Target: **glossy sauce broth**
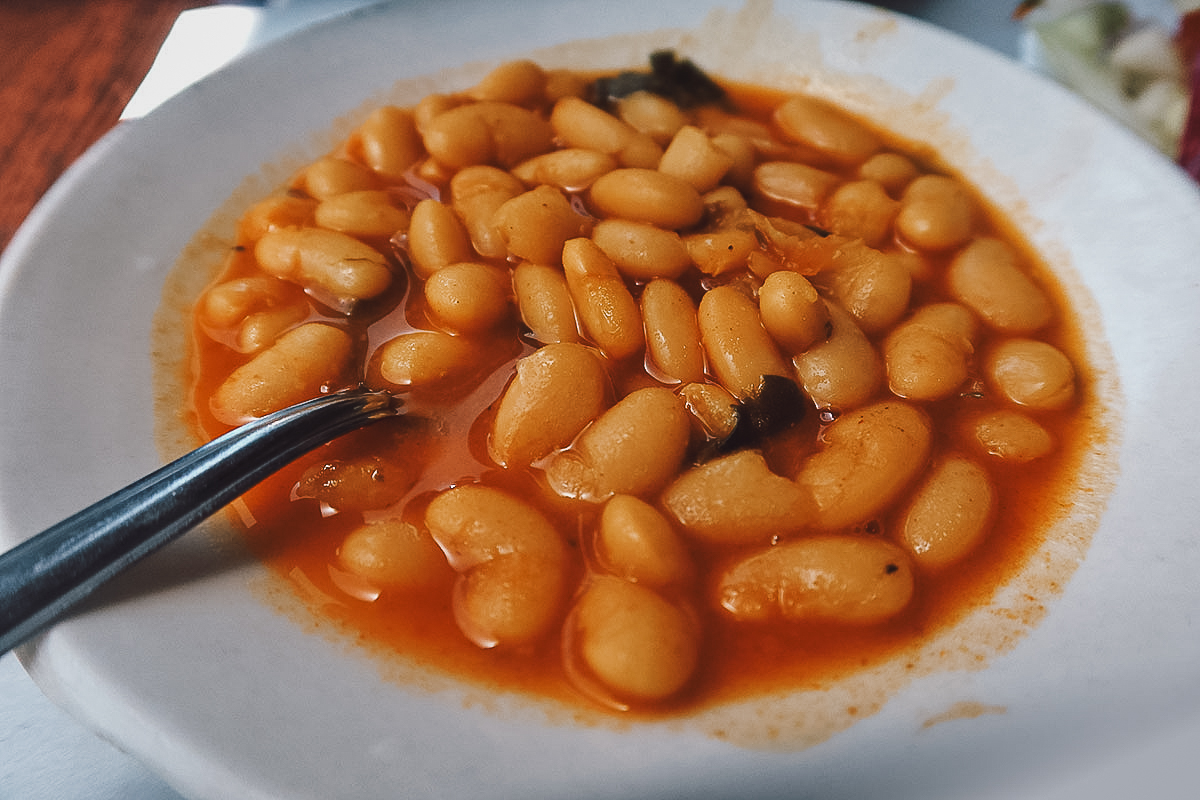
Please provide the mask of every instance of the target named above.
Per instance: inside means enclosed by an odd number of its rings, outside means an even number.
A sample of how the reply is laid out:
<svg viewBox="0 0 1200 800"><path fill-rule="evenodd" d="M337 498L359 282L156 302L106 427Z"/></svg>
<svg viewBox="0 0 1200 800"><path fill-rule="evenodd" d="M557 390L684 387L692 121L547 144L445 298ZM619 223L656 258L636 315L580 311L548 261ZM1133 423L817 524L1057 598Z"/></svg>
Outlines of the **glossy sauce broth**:
<svg viewBox="0 0 1200 800"><path fill-rule="evenodd" d="M985 537L952 565L932 570L913 565L914 590L902 609L868 625L825 619L732 619L714 599L721 576L750 554L814 534L813 530L778 535L753 544L716 543L691 535L678 519L670 519L694 568L694 579L660 591L696 625L698 657L683 686L660 697L640 698L599 683L575 654L571 612L576 595L604 569L595 551L602 503L561 496L547 487L543 458L527 468L503 468L490 454L488 442L497 409L518 364L545 344L534 339L514 301L484 335L468 334L475 362L465 376L424 386L398 386L381 377L380 349L401 334L446 327L429 308L404 233L357 237L386 256L393 278L385 292L355 302L349 315L312 289L280 302L301 308L283 330L322 321L348 333L354 355L322 390L367 383L404 393L409 416L376 424L315 451L246 495L242 512L249 546L273 570L300 585L317 614L340 625L374 651L393 652L483 685L642 714L687 711L775 691L815 689L888 658L900 658L990 599L1029 559L1051 524L1062 517L1085 453L1099 438L1092 370L1084 359L1080 328L1049 268L987 201L963 184L977 210L970 238L995 237L1007 243L1053 307L1052 320L1028 335L1065 353L1073 367L1074 398L1063 407L1029 410L999 397L980 357L1009 335L981 323L964 382L947 397L915 403L931 422L930 453L963 452L985 467L997 500ZM427 508L441 492L458 485L492 486L536 508L563 538L567 590L550 629L531 642L482 648L465 636L455 616L455 586L462 576L446 566L419 591L382 588L344 564L339 555L350 533L371 520L397 518L424 530ZM810 164L843 184L859 178L862 163L844 163L781 134L773 115L789 96L755 87L725 86L730 107L713 125L737 132L740 121L772 131L773 144L754 146L755 164L778 159ZM212 411L211 399L236 370L256 356L231 348L229 331L213 325L200 304L195 315L193 407L206 438L231 428ZM323 465L360 461L377 455L404 477L404 487L377 507L345 510L307 490ZM1016 410L1034 419L1053 441L1053 452L1018 462L973 450L964 428L973 415L995 409ZM810 399L799 420L753 445L776 475L793 476L822 445L826 429L858 408L820 407ZM963 245L936 250L913 247L893 227L875 250L911 257L914 277L904 316L931 303L957 300L944 275ZM449 199L448 182L455 170L423 154L400 181L376 175L371 183L409 216L423 198ZM830 229L820 209L806 210L741 185L751 207L765 217L805 226L836 255L838 242L852 247L857 239ZM643 386L679 391L681 382L665 379L642 351L620 359L600 353L610 383L607 405ZM920 476L883 509L827 534L895 543L899 523ZM764 278L744 265L710 276L693 266L674 280L698 303L705 290L733 284L753 297ZM903 155L921 174L952 175L927 148L894 140L877 128L858 122L880 140L878 151ZM217 284L263 276L248 223ZM706 459L715 438L695 418L681 473ZM602 217L585 189L563 191L580 217L580 237ZM475 256L471 259L509 273L521 259ZM302 174L279 197L311 199ZM893 400L886 381L859 406ZM663 485L642 492L641 499L662 510ZM687 109L687 120L708 133L706 111ZM867 335L877 353L895 324ZM630 295L637 300L648 281L625 277ZM554 101L545 97L524 104L547 116ZM710 204L704 220L679 232L703 229L714 213ZM335 155L354 162L353 141ZM313 225L309 216L279 227ZM705 382L717 385L710 360ZM598 348L581 326L582 343ZM823 287L822 302L835 302Z"/></svg>

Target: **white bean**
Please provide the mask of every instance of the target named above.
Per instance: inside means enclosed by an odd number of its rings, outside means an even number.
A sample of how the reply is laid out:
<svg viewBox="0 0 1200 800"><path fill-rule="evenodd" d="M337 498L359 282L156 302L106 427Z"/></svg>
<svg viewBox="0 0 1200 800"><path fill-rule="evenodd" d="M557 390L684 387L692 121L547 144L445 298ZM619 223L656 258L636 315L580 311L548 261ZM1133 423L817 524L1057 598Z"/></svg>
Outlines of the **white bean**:
<svg viewBox="0 0 1200 800"><path fill-rule="evenodd" d="M827 302L827 306L832 332L826 341L819 341L793 357L793 364L801 386L817 407L845 411L861 406L873 397L882 383L884 372L883 361L873 345L849 314L834 302Z"/></svg>
<svg viewBox="0 0 1200 800"><path fill-rule="evenodd" d="M989 381L1004 397L1019 405L1036 410L1053 410L1065 408L1073 402L1075 397L1075 370L1070 360L1061 350L1046 342L1029 339L1009 339L998 344L987 353L984 367Z"/></svg>
<svg viewBox="0 0 1200 800"><path fill-rule="evenodd" d="M938 400L949 396L966 382L978 326L971 312L957 303L937 303L922 307L910 318L895 328L884 341L883 348L889 385L892 392L900 397L918 401Z"/></svg>
<svg viewBox="0 0 1200 800"><path fill-rule="evenodd" d="M396 519L384 519L359 525L346 536L338 550L338 563L373 586L386 591L415 591L447 586L452 573L443 554L428 532L408 522Z"/></svg>
<svg viewBox="0 0 1200 800"><path fill-rule="evenodd" d="M601 361L590 348L575 343L560 343L543 347L517 362L515 377L500 400L489 439L489 449L494 461L506 467L527 465L570 443L586 425L603 412L608 390L608 379Z"/></svg>
<svg viewBox="0 0 1200 800"><path fill-rule="evenodd" d="M469 340L440 331L413 331L395 337L382 345L376 356L380 377L393 387L422 388L443 385L466 376L478 365L476 346Z"/></svg>
<svg viewBox="0 0 1200 800"><path fill-rule="evenodd" d="M845 112L820 99L803 96L795 96L787 100L775 110L774 119L786 135L793 140L816 150L827 157L841 164L857 164L866 160L880 148L880 142L877 136L864 125Z"/></svg>
<svg viewBox="0 0 1200 800"><path fill-rule="evenodd" d="M318 228L290 228L269 231L260 238L254 247L255 258L264 271L281 278L298 283L313 293L317 298L341 311L349 311L357 301L371 299L385 292L391 286L392 274L385 257L373 248L344 233Z"/></svg>
<svg viewBox="0 0 1200 800"><path fill-rule="evenodd" d="M432 316L442 325L451 331L464 334L478 334L488 331L507 317L510 309L511 278L507 272L488 264L469 262L446 265L429 277L424 286L424 294Z"/></svg>
<svg viewBox="0 0 1200 800"><path fill-rule="evenodd" d="M615 494L648 495L661 489L678 470L684 458L690 437L689 417L682 399L663 387L648 387L631 392L604 413L582 432L572 447L553 456L546 466L546 477L552 488L561 496L601 502Z"/></svg>
<svg viewBox="0 0 1200 800"><path fill-rule="evenodd" d="M568 624L573 648L590 675L615 696L610 701L623 708L623 701L659 701L676 694L688 683L698 664L700 647L700 628L692 617L650 589L614 577L598 576L591 581L579 599Z"/></svg>
<svg viewBox="0 0 1200 800"><path fill-rule="evenodd" d="M565 541L549 520L527 503L496 488L466 483L438 494L426 509L425 522L431 534L443 550L459 577L455 588L454 607L456 621L467 638L481 647L528 645L546 635L557 621L566 595L567 557Z"/></svg>
<svg viewBox="0 0 1200 800"><path fill-rule="evenodd" d="M567 285L580 323L587 336L607 355L618 360L631 356L641 351L644 343L644 333L640 310L615 265L590 239L578 238L567 241L562 248L562 261Z"/></svg>
<svg viewBox="0 0 1200 800"><path fill-rule="evenodd" d="M836 267L825 271L815 278L825 287L842 308L849 312L861 329L869 335L891 328L904 315L908 308L912 284L911 272L903 258L863 246L856 247L848 246L842 249L842 257Z"/></svg>
<svg viewBox="0 0 1200 800"><path fill-rule="evenodd" d="M237 425L322 394L339 381L343 381L351 358L353 343L349 335L341 329L321 323L307 323L283 334L273 344L233 371L211 396L210 408L217 419L226 424Z"/></svg>
<svg viewBox="0 0 1200 800"><path fill-rule="evenodd" d="M823 535L793 541L770 547L733 564L720 578L716 600L722 610L739 621L764 621L774 618L796 621L825 621L853 625L869 625L881 623L897 615L908 606L914 591L914 574L908 557L903 550L883 540L855 536Z"/></svg>
<svg viewBox="0 0 1200 800"><path fill-rule="evenodd" d="M700 336L710 367L720 383L740 400L755 396L759 391L765 375L789 377L791 372L770 335L763 326L758 307L752 299L732 285L721 285L705 293L699 304L698 317Z"/></svg>
<svg viewBox="0 0 1200 800"><path fill-rule="evenodd" d="M677 230L690 227L700 221L704 212L704 205L699 193L692 185L679 178L651 169L633 168L621 168L603 175L592 184L589 195L593 205L601 215L648 223L666 229Z"/></svg>
<svg viewBox="0 0 1200 800"><path fill-rule="evenodd" d="M823 449L805 459L796 477L796 482L811 493L816 505L816 523L821 529L834 530L865 522L885 508L908 486L925 467L931 449L932 429L928 417L915 407L901 401L883 401L840 416L822 434Z"/></svg>
<svg viewBox="0 0 1200 800"><path fill-rule="evenodd" d="M976 548L986 534L995 514L997 497L988 473L981 465L961 456L951 455L937 461L915 490L898 523L899 540L909 551L917 564L928 569L937 570L958 562Z"/></svg>
<svg viewBox="0 0 1200 800"><path fill-rule="evenodd" d="M1029 415L1014 410L1000 410L972 417L963 425L966 439L984 454L1010 463L1024 463L1044 457L1054 451L1056 444L1053 435Z"/></svg>
<svg viewBox="0 0 1200 800"><path fill-rule="evenodd" d="M656 278L644 288L640 303L645 329L648 362L669 380L684 383L703 380L705 361L696 309L688 293L676 283Z"/></svg>
<svg viewBox="0 0 1200 800"><path fill-rule="evenodd" d="M573 304L564 272L557 267L524 262L514 268L512 277L513 287L522 320L529 328L534 339L544 344L579 341L579 333Z"/></svg>
<svg viewBox="0 0 1200 800"><path fill-rule="evenodd" d="M737 545L769 542L773 537L793 534L812 524L815 511L811 494L793 481L772 472L760 452L753 450L741 450L712 460L683 472L663 493L661 500L663 506L683 528L687 534L702 541Z"/></svg>
<svg viewBox="0 0 1200 800"><path fill-rule="evenodd" d="M947 280L952 294L961 302L976 312L987 325L1007 333L1026 334L1045 326L1052 318L1053 309L1045 294L1024 271L1017 252L1004 241L993 238L979 238L960 251L951 262L947 271Z"/></svg>
<svg viewBox="0 0 1200 800"><path fill-rule="evenodd" d="M761 286L759 294L759 307L763 325L784 351L790 354L801 353L817 342L827 339L833 333L828 310L815 288L805 276L789 270L781 270L768 275Z"/></svg>
<svg viewBox="0 0 1200 800"><path fill-rule="evenodd" d="M616 495L605 504L600 519L596 542L597 559L605 570L618 577L654 588L685 585L694 574L695 568L686 546L667 518L653 506L641 499L630 495Z"/></svg>

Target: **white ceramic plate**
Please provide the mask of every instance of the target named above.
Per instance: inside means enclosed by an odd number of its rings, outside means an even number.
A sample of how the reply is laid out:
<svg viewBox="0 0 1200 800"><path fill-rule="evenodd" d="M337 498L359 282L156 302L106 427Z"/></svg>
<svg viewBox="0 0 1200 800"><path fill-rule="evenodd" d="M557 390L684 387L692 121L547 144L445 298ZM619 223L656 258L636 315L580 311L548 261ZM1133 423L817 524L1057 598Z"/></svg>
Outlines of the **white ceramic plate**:
<svg viewBox="0 0 1200 800"><path fill-rule="evenodd" d="M801 86L889 119L905 134L931 138L1059 263L1108 367L1100 379L1119 433L1098 462L1113 466L1116 484L1090 548L1061 595L1034 598L1048 613L972 670L972 641L959 642L966 656L896 686L874 713L805 751L774 752L737 747L689 725L575 725L558 712L510 698L490 699L445 681L398 674L264 602L265 576L218 523L203 528L124 575L81 613L23 651L23 660L45 692L90 726L146 762L186 795L198 798L889 797L1069 796L1073 774L1182 728L1193 751L1200 712L1200 536L1193 464L1200 440L1193 403L1200 394L1199 194L1174 167L1060 89L965 41L872 8L802 0L735 7L691 0L492 3L486 0L401 4L340 20L256 52L104 139L47 195L7 250L0 275L0 543L7 547L159 464L155 394L172 389L154 364L178 363L178 339L154 327L167 275L198 230L220 231L240 206L329 145L365 107L450 82L465 87L492 62L583 38L624 37L543 51L546 60L582 66L633 66L654 46L676 46L719 75ZM1045 558L1070 563L1079 551L1069 529ZM186 299L195 282L167 291L167 305ZM191 247L200 260L221 247L202 238ZM395 82L468 64L433 81ZM804 716L809 698L791 698L788 713ZM814 715L830 702L813 697Z"/></svg>

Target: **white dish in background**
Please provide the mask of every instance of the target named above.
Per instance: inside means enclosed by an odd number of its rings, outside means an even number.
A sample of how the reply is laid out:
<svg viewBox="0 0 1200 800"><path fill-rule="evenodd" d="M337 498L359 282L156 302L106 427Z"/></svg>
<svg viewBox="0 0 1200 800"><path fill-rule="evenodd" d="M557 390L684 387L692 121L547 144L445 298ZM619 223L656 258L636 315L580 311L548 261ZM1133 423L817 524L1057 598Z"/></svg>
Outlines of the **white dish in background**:
<svg viewBox="0 0 1200 800"><path fill-rule="evenodd" d="M162 774L185 795L200 798L465 797L933 797L1071 796L1071 775L1178 730L1195 731L1200 712L1200 639L1191 627L1200 614L1200 510L1193 470L1200 437L1190 405L1200 394L1200 285L1192 270L1200 245L1200 194L1170 163L1065 92L969 42L868 7L798 0L723 12L734 36L704 17L714 2L527 2L517 11L481 0L435 4L401 4L347 17L262 49L189 89L144 119L110 134L49 193L8 249L0 272L0 545L7 547L159 464L155 433L154 319L168 274L181 251L219 208L227 215L293 167L325 150L357 112L388 97L395 81L452 70L441 78L466 86L491 63L576 39L638 33L604 47L581 44L568 51L578 66L639 64L651 46L675 46L721 76L766 79L794 70L809 89L888 116L904 133L929 135L1020 222L1028 235L1066 268L1116 361L1101 383L1111 392L1119 382L1119 474L1105 516L1081 565L1039 626L982 670L937 671L899 690L881 710L807 751L775 753L737 748L682 726L571 726L517 701L505 710L466 705L453 687L424 692L382 677L380 665L333 638L315 634L262 601L264 573L217 524L192 534L115 582L83 612L24 651L24 662L47 695ZM1181 786L1194 765L1179 763Z"/></svg>

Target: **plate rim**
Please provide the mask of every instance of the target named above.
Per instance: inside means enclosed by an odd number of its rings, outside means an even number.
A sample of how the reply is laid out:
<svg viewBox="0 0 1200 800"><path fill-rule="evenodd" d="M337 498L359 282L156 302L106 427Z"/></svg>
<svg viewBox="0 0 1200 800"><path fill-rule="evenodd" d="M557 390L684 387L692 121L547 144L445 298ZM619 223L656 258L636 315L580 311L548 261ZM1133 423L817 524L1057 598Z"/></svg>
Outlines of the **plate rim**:
<svg viewBox="0 0 1200 800"><path fill-rule="evenodd" d="M76 162L35 208L27 221L14 236L0 263L0 303L5 296L11 281L15 281L26 252L35 245L39 235L53 226L54 218L64 199L80 184L88 181L98 163L102 162L127 142L135 130L131 126L146 121L140 120L135 122L123 123L108 134L80 160ZM55 690L50 688L55 671L42 658L41 648L36 646L23 652L23 661L37 682L40 678L48 683L48 694ZM340 18L320 26L323 30L310 30L302 33L300 38L319 39L325 35L324 27L340 27L346 23ZM231 69L236 77L238 70L248 68L235 63L205 81L227 81ZM269 44L263 48L287 48L296 46L294 41L290 40ZM182 95L167 102L185 104L191 102L190 96ZM837 3L807 3L802 1L790 5L816 5L837 6ZM936 35L950 37L954 35L935 29ZM983 53L1004 60L1001 56L980 49ZM273 52L258 57L265 59L273 58ZM376 10L373 6L370 13L363 16L373 16ZM101 730L102 736L114 733ZM205 85L195 90L205 92ZM1064 92L1064 96L1073 97Z"/></svg>

